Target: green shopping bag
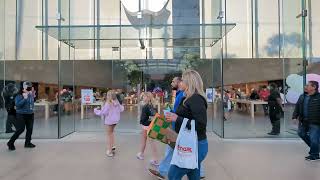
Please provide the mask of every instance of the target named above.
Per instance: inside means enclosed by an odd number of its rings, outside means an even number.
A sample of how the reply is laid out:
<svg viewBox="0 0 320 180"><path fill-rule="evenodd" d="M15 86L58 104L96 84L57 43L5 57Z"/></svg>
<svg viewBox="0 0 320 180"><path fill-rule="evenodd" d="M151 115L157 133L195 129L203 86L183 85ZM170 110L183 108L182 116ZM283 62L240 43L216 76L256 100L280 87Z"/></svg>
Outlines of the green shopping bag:
<svg viewBox="0 0 320 180"><path fill-rule="evenodd" d="M172 143L174 143L177 137L177 133L176 133L170 128L171 124L171 123L166 121L163 115L161 115L157 113L154 117L150 125L149 124L148 136L149 138L154 139L161 142L166 144L173 145Z"/></svg>

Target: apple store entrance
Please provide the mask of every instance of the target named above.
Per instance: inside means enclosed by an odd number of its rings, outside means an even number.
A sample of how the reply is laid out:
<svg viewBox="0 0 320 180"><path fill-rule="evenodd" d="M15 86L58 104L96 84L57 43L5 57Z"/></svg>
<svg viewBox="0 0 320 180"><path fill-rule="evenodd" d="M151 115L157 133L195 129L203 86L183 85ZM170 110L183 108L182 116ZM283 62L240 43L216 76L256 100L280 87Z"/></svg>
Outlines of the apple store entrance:
<svg viewBox="0 0 320 180"><path fill-rule="evenodd" d="M176 25L170 24L141 24L139 25L96 25L92 26L76 25L44 26L36 26L36 28L58 41L58 53L60 76L60 89L64 90L68 87L73 90L74 97L72 101L71 114L65 115L63 109L60 113L61 128L67 131L63 134L74 131L102 131L103 127L100 118L94 115L93 108L101 105L104 93L111 89L117 90L121 95L125 110L122 114L121 121L117 129L121 131L130 132L139 130L139 114L141 102L140 95L144 90L154 93L157 103L157 108L160 112L166 103L171 103L175 95L171 88L172 77L179 76L184 69L191 68L200 70L205 82L205 88L211 88L215 85L220 86L219 81L214 81L213 76L221 76L212 70L212 66L219 65L220 58L219 53L219 40L236 25L234 24L180 24ZM82 99L84 90L91 90L93 101L85 104ZM91 51L93 55L90 60L81 58L83 54ZM212 127L213 116L211 115L210 127ZM64 110L67 103L62 102ZM211 108L207 111L212 114Z"/></svg>
<svg viewBox="0 0 320 180"><path fill-rule="evenodd" d="M305 9L300 2L269 0L254 1L224 0L80 0L52 0L48 1L32 0L31 6L23 1L6 1L0 2L0 32L0 56L0 75L3 79L0 83L2 94L6 87L15 84L19 89L23 81L31 81L37 93L35 107L34 138L60 138L75 132L89 132L104 131L103 120L94 114L94 108L104 105L104 96L110 89L115 90L125 109L116 130L126 132L137 132L141 129L139 122L141 103L141 93L146 91L154 93L156 109L161 112L167 103L173 103L175 93L170 86L172 78L180 75L186 69L195 69L201 74L208 101L208 119L207 130L225 138L274 138L267 134L272 128L268 115L267 98L269 92L267 85L276 84L283 101L285 111L280 121L281 131L277 137L284 138L297 137L296 127L290 120L296 99L303 90L303 80L312 78L318 80L318 62L310 56L307 63L306 54L316 54L316 46L307 45L316 34L310 25L309 39L302 41L306 34L308 16L297 18L297 13ZM0 101L0 138L9 138L11 133L6 133L7 114L4 101ZM315 52L307 50L312 47Z"/></svg>

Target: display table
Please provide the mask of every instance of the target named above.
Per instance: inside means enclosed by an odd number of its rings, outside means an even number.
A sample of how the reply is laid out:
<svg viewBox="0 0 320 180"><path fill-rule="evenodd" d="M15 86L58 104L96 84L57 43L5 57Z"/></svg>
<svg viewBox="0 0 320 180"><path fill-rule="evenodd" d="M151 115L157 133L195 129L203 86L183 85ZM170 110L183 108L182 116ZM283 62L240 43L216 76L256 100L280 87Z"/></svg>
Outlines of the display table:
<svg viewBox="0 0 320 180"><path fill-rule="evenodd" d="M44 106L45 108L45 120L48 120L50 115L50 106L57 105L59 104L57 102L53 102L43 101L41 102L35 102L34 105L37 106Z"/></svg>
<svg viewBox="0 0 320 180"><path fill-rule="evenodd" d="M138 100L137 97L134 97L128 96L124 98L125 102L125 105L133 105L137 104Z"/></svg>
<svg viewBox="0 0 320 180"><path fill-rule="evenodd" d="M84 119L84 108L88 106L100 106L102 109L102 107L104 103L103 101L97 101L97 102L86 104L81 104L81 120Z"/></svg>
<svg viewBox="0 0 320 180"><path fill-rule="evenodd" d="M239 99L229 99L233 102L243 104L249 104L251 108L250 107L251 118L254 118L255 114L254 113L254 106L257 105L264 105L268 104L268 102L259 100L255 100ZM235 111L237 107L238 106L235 106Z"/></svg>

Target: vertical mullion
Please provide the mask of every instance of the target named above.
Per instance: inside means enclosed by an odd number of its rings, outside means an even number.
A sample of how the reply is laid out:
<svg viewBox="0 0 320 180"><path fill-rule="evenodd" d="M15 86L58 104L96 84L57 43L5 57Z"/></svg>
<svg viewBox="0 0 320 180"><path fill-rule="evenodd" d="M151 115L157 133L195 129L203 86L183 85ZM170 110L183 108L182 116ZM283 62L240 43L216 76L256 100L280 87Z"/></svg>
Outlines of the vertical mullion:
<svg viewBox="0 0 320 180"><path fill-rule="evenodd" d="M58 23L58 89L60 93L61 85L61 19L59 16ZM58 138L61 138L61 108L58 109ZM58 0L58 13L60 17L61 15L61 0ZM58 104L59 108L60 107L61 98L59 94L58 99L59 106Z"/></svg>
<svg viewBox="0 0 320 180"><path fill-rule="evenodd" d="M95 61L96 59L96 20L95 16L96 12L95 14L96 10L95 12L96 8L96 0L92 0L93 2L93 21L94 29L93 33L94 39L93 37L94 41L93 39L94 43L93 52L93 57Z"/></svg>
<svg viewBox="0 0 320 180"><path fill-rule="evenodd" d="M313 35L312 28L313 24L312 23L312 0L308 0L308 18L309 26L308 24L309 30L308 42L309 52L309 59L312 60L313 56L313 42L312 33Z"/></svg>
<svg viewBox="0 0 320 180"><path fill-rule="evenodd" d="M306 7L305 6L305 0L301 0L301 9L302 17L301 15L302 21L302 52L303 68L303 75L304 73L303 84L305 87L306 83L306 75L307 71L306 66L307 66L306 55L306 39L305 24L306 20L305 22L305 17L303 11L304 11Z"/></svg>
<svg viewBox="0 0 320 180"><path fill-rule="evenodd" d="M251 57L253 60L254 54L254 34L253 36L254 28L254 23L253 25L254 21L254 14L253 16L254 12L253 8L254 2L254 0L251 0L251 8L250 6L251 10Z"/></svg>
<svg viewBox="0 0 320 180"><path fill-rule="evenodd" d="M97 10L96 14L97 18L96 16L97 20L96 18L97 30L97 36L96 34L97 38L96 37L97 41L97 53L96 57L97 55L97 60L100 60L100 0L97 0L96 7L97 7L96 12Z"/></svg>

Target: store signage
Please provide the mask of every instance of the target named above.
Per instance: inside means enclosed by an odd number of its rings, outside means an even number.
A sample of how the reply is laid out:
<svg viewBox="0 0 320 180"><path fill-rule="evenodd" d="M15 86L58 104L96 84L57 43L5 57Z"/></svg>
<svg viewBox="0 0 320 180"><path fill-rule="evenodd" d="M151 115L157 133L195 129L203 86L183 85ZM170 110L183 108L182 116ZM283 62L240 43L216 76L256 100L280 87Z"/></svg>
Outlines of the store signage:
<svg viewBox="0 0 320 180"><path fill-rule="evenodd" d="M214 102L216 94L216 93L215 89L211 88L207 88L209 89L206 89L206 94L207 102L210 103Z"/></svg>
<svg viewBox="0 0 320 180"><path fill-rule="evenodd" d="M81 92L81 103L84 104L89 104L93 103L93 98L94 100L93 94L93 90L91 89L82 89Z"/></svg>

